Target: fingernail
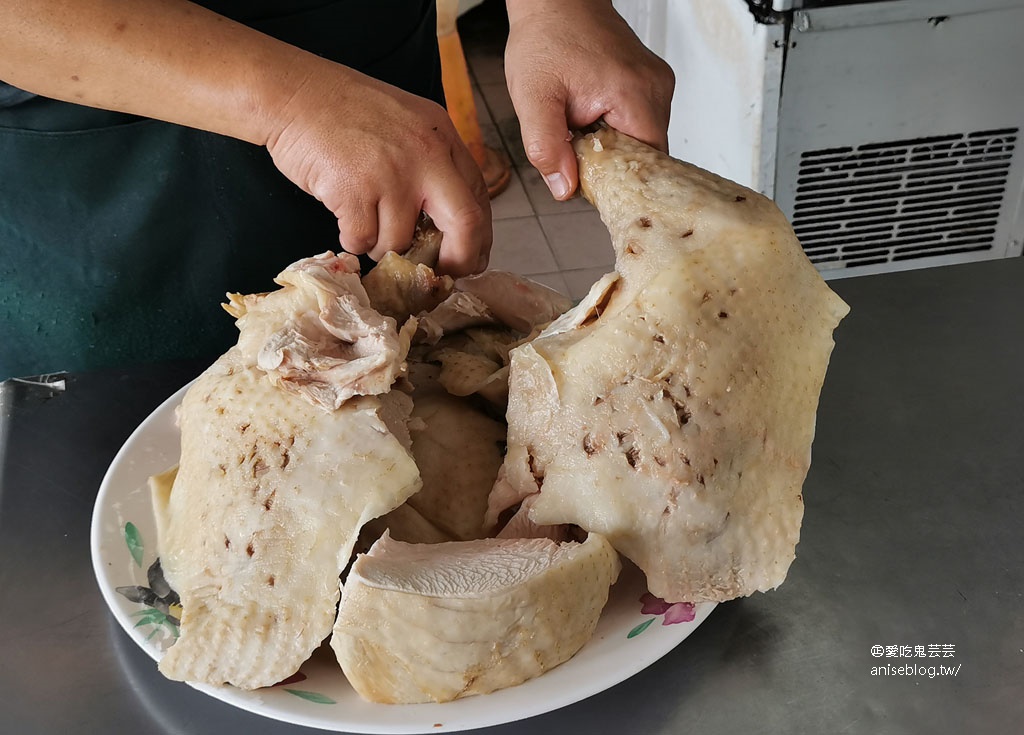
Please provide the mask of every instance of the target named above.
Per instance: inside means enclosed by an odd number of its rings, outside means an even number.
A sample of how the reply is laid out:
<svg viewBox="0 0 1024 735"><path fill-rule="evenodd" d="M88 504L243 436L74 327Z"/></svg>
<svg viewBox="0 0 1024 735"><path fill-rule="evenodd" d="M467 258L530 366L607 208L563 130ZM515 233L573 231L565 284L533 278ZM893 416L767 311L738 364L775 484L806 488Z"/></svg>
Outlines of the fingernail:
<svg viewBox="0 0 1024 735"><path fill-rule="evenodd" d="M553 196L557 199L563 199L568 195L569 191L568 181L561 173L557 172L544 177L547 185Z"/></svg>

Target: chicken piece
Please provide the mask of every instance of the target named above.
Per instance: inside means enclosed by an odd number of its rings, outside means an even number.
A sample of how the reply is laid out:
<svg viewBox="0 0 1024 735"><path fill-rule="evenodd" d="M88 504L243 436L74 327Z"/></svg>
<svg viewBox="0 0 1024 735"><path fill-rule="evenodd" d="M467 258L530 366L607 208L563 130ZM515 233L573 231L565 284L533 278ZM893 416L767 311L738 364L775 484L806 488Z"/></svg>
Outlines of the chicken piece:
<svg viewBox="0 0 1024 735"><path fill-rule="evenodd" d="M432 524L455 540L471 540L486 536L485 521L489 493L502 462L506 432L505 425L482 412L469 401L435 391L423 396L415 395L413 440L412 449L422 480L422 489L406 502Z"/></svg>
<svg viewBox="0 0 1024 735"><path fill-rule="evenodd" d="M492 497L489 519L535 492L530 519L541 525L572 523L603 536L645 572L651 593L669 601L720 601L778 587L793 560L802 516L801 487L809 466L817 403L833 343L832 331L849 308L831 291L807 259L783 214L765 197L661 153L612 129L602 128L575 141L583 193L599 209L616 249L616 272L603 277L579 305L551 324L538 338L512 351L510 379L508 453Z"/></svg>
<svg viewBox="0 0 1024 735"><path fill-rule="evenodd" d="M584 543L558 544L546 539L494 539L427 545L404 544L383 536L366 555L358 557L346 582L331 643L348 680L365 700L384 703L442 702L512 686L539 675L572 657L591 637L620 568L617 555L605 539L592 533Z"/></svg>
<svg viewBox="0 0 1024 735"><path fill-rule="evenodd" d="M504 366L487 356L475 351L445 346L431 352L431 357L441 363L440 381L453 396L469 396L499 381L499 397L506 397L507 371L503 371Z"/></svg>
<svg viewBox="0 0 1024 735"><path fill-rule="evenodd" d="M484 524L490 490L503 457L506 429L503 421L481 408L480 402L451 395L439 380L442 371L434 364L410 358L409 377L414 387L413 396L415 403L407 424L411 439L411 448L421 474L422 489L395 511L366 525L364 552L387 528L395 540L416 543L433 543L480 538L488 534Z"/></svg>
<svg viewBox="0 0 1024 735"><path fill-rule="evenodd" d="M178 472L177 464L167 470L148 478L148 485L158 538L166 537L166 530L168 522L168 509L171 491Z"/></svg>
<svg viewBox="0 0 1024 735"><path fill-rule="evenodd" d="M519 332L524 336L531 334L537 327L545 325L571 307L571 301L557 291L513 273L495 270L489 270L477 275L459 279L454 283L455 290L447 299L430 312L421 316L422 341L433 344L443 335L478 326L503 325Z"/></svg>
<svg viewBox="0 0 1024 735"><path fill-rule="evenodd" d="M534 494L524 499L518 508L495 536L497 538L513 539L518 538L547 538L557 542L563 542L573 540L573 532L575 527L567 524L551 526L539 526L530 519L530 512L535 501L539 494Z"/></svg>
<svg viewBox="0 0 1024 735"><path fill-rule="evenodd" d="M407 502L392 511L368 522L364 525L354 550L358 554L366 553L377 540L386 532L396 540L408 543L433 544L456 540L453 536L440 529Z"/></svg>
<svg viewBox="0 0 1024 735"><path fill-rule="evenodd" d="M409 320L399 332L393 318L383 316L370 306L369 299L360 281L358 259L348 254L327 253L293 263L274 280L284 288L270 293L241 296L231 293L225 309L235 317L240 331L238 346L242 353L255 356L255 364L270 377L273 384L326 408L336 408L353 396L385 393L405 369L404 360L416 328L415 320Z"/></svg>
<svg viewBox="0 0 1024 735"><path fill-rule="evenodd" d="M527 334L537 325L547 323L571 307L570 299L545 286L510 272L491 270L455 281L447 276L440 276L434 273L442 235L425 216L418 224L412 245L403 255L390 251L361 279L374 308L403 325L408 317L429 313L429 319L419 326L429 342L435 342L441 335L472 326L503 324Z"/></svg>
<svg viewBox="0 0 1024 735"><path fill-rule="evenodd" d="M411 359L439 364L441 369L437 379L451 395L459 396L479 395L503 412L507 405L509 352L513 346L523 341L522 334L504 327L474 327L452 334L447 334L431 347L418 346L413 349Z"/></svg>
<svg viewBox="0 0 1024 735"><path fill-rule="evenodd" d="M182 446L180 467L167 504L165 526L158 543L166 579L180 595L183 609L181 636L160 662L160 670L171 679L253 688L272 685L292 674L330 632L338 596L337 578L346 565L359 530L365 522L400 505L420 487L415 461L380 420L377 397L360 397L329 413L275 387L260 370L239 364L231 352L198 379L185 397L180 415Z"/></svg>
<svg viewBox="0 0 1024 735"><path fill-rule="evenodd" d="M404 324L409 317L433 310L451 295L455 283L450 276L439 276L427 265L413 263L402 256L392 251L387 253L374 268L361 279L371 304L381 314L395 319L398 324Z"/></svg>
<svg viewBox="0 0 1024 735"><path fill-rule="evenodd" d="M457 396L467 396L478 394L494 405L503 408L507 405L508 387L508 366L499 364L485 356L476 353L450 348L443 348L432 353L441 364L440 380L450 394Z"/></svg>
<svg viewBox="0 0 1024 735"><path fill-rule="evenodd" d="M411 452L412 448L411 425L415 423L411 416L414 406L412 397L408 391L412 389L406 385L400 390L397 382L391 391L379 395L380 407L378 411L379 417L387 429L398 441L405 450Z"/></svg>
<svg viewBox="0 0 1024 735"><path fill-rule="evenodd" d="M524 334L530 334L535 327L545 325L569 309L573 302L560 293L539 283L513 273L496 270L488 270L476 275L462 278L454 284L459 292L471 294L483 302L501 323Z"/></svg>
<svg viewBox="0 0 1024 735"><path fill-rule="evenodd" d="M457 332L472 327L500 324L499 320L480 299L473 295L456 291L434 309L419 318L416 342L432 345L437 343L445 334Z"/></svg>
<svg viewBox="0 0 1024 735"><path fill-rule="evenodd" d="M160 661L160 669L168 678L216 685L227 683L246 689L272 685L294 673L331 631L339 596L338 578L349 559L360 528L368 520L393 510L420 488L419 474L401 429L411 409L411 399L397 390L385 396L351 396L335 409L333 401L313 400L322 394L337 397L354 388L380 382L385 374L397 374L397 333L374 333L352 361L368 372L340 365L346 347L332 343L329 329L303 345L310 372L304 381L319 388L310 395L287 376L270 374L258 365L272 342L291 329L297 341L314 318L332 326L328 301L344 299L343 288L348 286L358 302L358 279L352 284L345 255L332 262L326 256L297 264L279 278L285 288L269 295L238 298L240 342L203 373L188 390L178 412L181 441L180 464L168 494L169 473L154 479L153 488L161 559L165 577L180 596L183 610L180 637ZM389 354L387 366L370 353L373 346Z"/></svg>
<svg viewBox="0 0 1024 735"><path fill-rule="evenodd" d="M434 224L432 219L422 211L416 224L412 241L409 248L402 254L404 258L416 265L423 264L433 270L438 262L443 235Z"/></svg>

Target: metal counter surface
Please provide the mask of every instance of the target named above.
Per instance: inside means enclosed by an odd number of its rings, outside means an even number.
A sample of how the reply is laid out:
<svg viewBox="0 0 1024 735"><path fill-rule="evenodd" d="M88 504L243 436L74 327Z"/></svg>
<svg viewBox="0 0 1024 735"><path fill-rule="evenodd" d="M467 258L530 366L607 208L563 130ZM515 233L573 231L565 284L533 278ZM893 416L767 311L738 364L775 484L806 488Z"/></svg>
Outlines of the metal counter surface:
<svg viewBox="0 0 1024 735"><path fill-rule="evenodd" d="M482 731L494 735L565 733L861 733L873 735L1019 732L1024 719L1024 497L1024 258L833 281L831 285L853 308L836 333L837 344L821 398L812 466L804 488L806 514L796 560L784 585L772 593L721 604L697 631L656 664L612 689L559 711ZM111 617L95 584L89 557L89 528L94 499L105 470L127 436L162 400L198 373L203 366L188 362L105 373L68 375L64 391L9 380L0 387L0 734L219 733L321 733L251 715L163 677ZM879 675L875 667L959 666L956 676Z"/></svg>

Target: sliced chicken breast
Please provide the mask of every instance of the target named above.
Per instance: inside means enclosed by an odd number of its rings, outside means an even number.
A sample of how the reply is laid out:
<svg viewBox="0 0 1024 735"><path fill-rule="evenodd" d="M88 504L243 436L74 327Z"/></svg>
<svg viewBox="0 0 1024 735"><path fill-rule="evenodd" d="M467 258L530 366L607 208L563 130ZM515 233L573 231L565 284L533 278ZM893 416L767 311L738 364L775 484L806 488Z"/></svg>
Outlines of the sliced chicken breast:
<svg viewBox="0 0 1024 735"><path fill-rule="evenodd" d="M620 567L617 554L603 537L592 533L584 543L558 544L548 539L489 539L438 544L403 544L385 536L355 562L346 581L331 644L347 677L362 698L383 703L442 702L512 686L539 675L572 657L590 638Z"/></svg>

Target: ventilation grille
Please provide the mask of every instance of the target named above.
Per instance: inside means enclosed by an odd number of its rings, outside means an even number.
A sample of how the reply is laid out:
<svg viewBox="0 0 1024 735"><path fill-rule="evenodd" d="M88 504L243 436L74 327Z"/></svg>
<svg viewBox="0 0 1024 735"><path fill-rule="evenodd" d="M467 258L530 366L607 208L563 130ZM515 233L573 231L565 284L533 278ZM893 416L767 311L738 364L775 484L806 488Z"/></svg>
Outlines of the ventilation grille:
<svg viewBox="0 0 1024 735"><path fill-rule="evenodd" d="M1018 129L1005 129L810 151L801 154L792 224L811 261L823 269L844 268L992 250Z"/></svg>

